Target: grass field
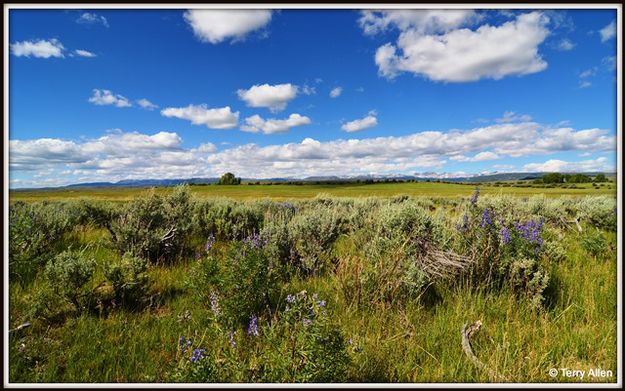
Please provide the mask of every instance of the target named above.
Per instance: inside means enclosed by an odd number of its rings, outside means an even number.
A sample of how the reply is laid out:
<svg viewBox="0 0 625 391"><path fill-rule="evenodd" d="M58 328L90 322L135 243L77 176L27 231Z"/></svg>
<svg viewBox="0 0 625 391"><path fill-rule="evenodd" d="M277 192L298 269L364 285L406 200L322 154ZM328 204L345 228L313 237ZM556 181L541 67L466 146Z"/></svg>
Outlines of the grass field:
<svg viewBox="0 0 625 391"><path fill-rule="evenodd" d="M119 210L113 219L128 226L109 226L95 206L81 219L68 221L59 238L37 253L37 268L30 278L13 275L20 262L36 262L27 257L11 260L10 272L10 328L30 321L33 326L10 335L9 377L12 382L517 382L615 382L617 378L616 321L617 275L614 189L548 189L480 187L479 201L473 202L474 186L433 183L407 183L335 186L189 186L193 205L181 201L156 207L147 215L134 220L133 214L149 209L145 189L111 189L11 192L11 201L31 201L13 218L17 227L10 248L27 253L33 236L56 227L49 221L72 216L74 204L51 210L35 201L62 201L74 199L124 201L138 197L136 203L114 203ZM157 225L145 230L132 226L144 218L151 221L172 221L182 230L188 220L193 228L183 244L189 250L168 260L150 261L145 272L145 284L133 300L105 299L101 288L119 289L111 280L109 266L121 262L123 251L137 240L122 242L124 235L145 238L166 236ZM427 239L437 248L473 256L477 265L447 280L413 272L416 250L405 243ZM502 228L514 229L531 218L544 220L539 253L528 240L516 236L507 244ZM318 300L314 320L289 318L290 296L303 291ZM476 355L497 377L473 365L461 347L461 326L479 320L484 324L471 343ZM48 266L62 261L56 255L67 249L83 249L76 273L49 275ZM77 300L57 284L72 285L84 260L93 259L96 267L82 287L76 287L82 296ZM603 369L613 373L608 377L569 378L549 375L550 368ZM192 348L204 349L200 359L180 347L180 337L193 339ZM277 228L284 210L294 213L285 218L286 239ZM179 200L170 188L154 190L168 200ZM288 244L291 260L275 255L275 249ZM256 231L269 238L267 244L251 244ZM250 315L257 316L258 335L252 333ZM17 223L31 219L42 212L41 224ZM208 232L217 238L211 247L205 246ZM484 271L494 261L503 272ZM464 214L469 216L469 229L460 228ZM535 287L545 273L550 277L542 288ZM125 283L136 284L139 278L130 274ZM265 197L289 202L258 202ZM240 307L260 299L258 307ZM173 213L172 217L154 217L157 213ZM570 220L578 217L582 232ZM490 284L491 278L500 278L503 284ZM245 200L213 199L213 195ZM232 321L243 313L244 322ZM332 336L334 344L321 344ZM267 269L278 275L267 278ZM258 267L269 261L271 268ZM319 193L330 195L311 199ZM420 197L393 197L400 194Z"/></svg>
<svg viewBox="0 0 625 391"><path fill-rule="evenodd" d="M198 197L229 197L237 199L257 199L261 198L284 199L297 199L314 197L318 194L323 193L333 196L346 197L366 197L370 196L387 197L399 194L414 196L447 197L468 197L473 191L476 185L427 182L408 183L351 184L297 185L254 185L222 186L213 185L205 186L191 186L190 190ZM94 188L10 191L10 201L21 201L63 200L87 197L92 199L118 201L128 200L145 191L145 188ZM616 195L616 188L614 183L605 184L597 189L593 188L592 183L575 185L581 189L573 189L560 187L550 188L536 188L512 186L508 187L496 187L492 185L480 186L482 194L489 195L509 194L523 196L542 194L548 197L591 195ZM172 188L158 188L158 193L168 193Z"/></svg>

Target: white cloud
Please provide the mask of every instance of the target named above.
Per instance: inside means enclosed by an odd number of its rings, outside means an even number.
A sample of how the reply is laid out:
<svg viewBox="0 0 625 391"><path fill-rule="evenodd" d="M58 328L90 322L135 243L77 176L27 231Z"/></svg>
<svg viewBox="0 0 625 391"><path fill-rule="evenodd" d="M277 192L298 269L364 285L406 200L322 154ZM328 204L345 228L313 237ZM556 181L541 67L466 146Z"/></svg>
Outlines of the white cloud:
<svg viewBox="0 0 625 391"><path fill-rule="evenodd" d="M499 26L483 25L474 30L467 28L455 28L469 21L471 14L461 14L444 21L421 10L424 16L417 22L396 24L401 33L395 45L388 43L378 48L375 55L375 61L382 76L392 78L404 71L424 76L434 81L457 82L465 82L488 78L497 80L510 75L524 75L539 72L547 68L547 64L538 53L538 47L545 39L549 33L547 26L549 18L540 12L532 12L518 15L515 20L505 22ZM380 29L370 30L375 32Z"/></svg>
<svg viewBox="0 0 625 391"><path fill-rule="evenodd" d="M272 118L266 120L258 115L254 115L245 119L245 125L241 126L241 130L249 132L262 132L266 134L285 132L289 131L293 127L307 125L311 123L310 118L296 113L290 115L287 119L276 119Z"/></svg>
<svg viewBox="0 0 625 391"><path fill-rule="evenodd" d="M98 15L94 13L84 12L76 21L77 23L82 24L86 24L91 25L96 24L100 24L106 27L110 27L107 20L104 16Z"/></svg>
<svg viewBox="0 0 625 391"><path fill-rule="evenodd" d="M377 120L375 111L371 111L368 115L361 119L357 119L346 123L342 125L341 129L347 132L355 132L363 130L369 128L377 126L378 122Z"/></svg>
<svg viewBox="0 0 625 391"><path fill-rule="evenodd" d="M221 108L209 108L204 104L200 105L190 105L186 107L178 108L169 107L161 110L161 114L166 117L173 117L188 120L195 125L204 125L212 129L230 129L237 126L239 117L239 112L232 112L230 107L228 106Z"/></svg>
<svg viewBox="0 0 625 391"><path fill-rule="evenodd" d="M216 44L230 38L234 41L243 39L249 33L255 30L262 28L270 22L272 15L272 10L189 10L184 13L184 20L191 26L196 37L201 41Z"/></svg>
<svg viewBox="0 0 625 391"><path fill-rule="evenodd" d="M569 51L573 49L576 45L571 41L568 39L561 39L557 44L557 49L561 51Z"/></svg>
<svg viewBox="0 0 625 391"><path fill-rule="evenodd" d="M306 83L302 88L302 93L306 95L312 95L316 94L316 88L314 87L308 86Z"/></svg>
<svg viewBox="0 0 625 391"><path fill-rule="evenodd" d="M616 24L614 19L611 23L604 27L600 30L599 31L601 39L601 42L605 42L616 36Z"/></svg>
<svg viewBox="0 0 625 391"><path fill-rule="evenodd" d="M169 178L214 177L229 171L241 176L263 178L282 176L302 177L316 175L342 175L406 173L426 168L440 170L449 159L461 160L463 155L474 161L523 156L534 157L523 169L527 171L606 170L613 169L605 157L579 162L566 162L551 160L541 163L536 160L537 156L566 152L574 153L616 151L616 138L610 131L595 128L578 130L567 127L553 127L532 122L493 123L495 124L466 130L426 131L400 136L322 141L306 138L298 143L267 145L246 144L219 151L213 144L206 141L194 148L185 148L179 135L172 132L161 132L153 134L114 132L95 139L76 141L47 138L35 140L10 140L9 153L12 177L24 179L20 186L43 185L50 177L60 184L84 181L114 180L140 178ZM32 179L33 175L42 175L41 180ZM261 125L266 127L270 120L263 120ZM23 177L28 175L32 178L30 183Z"/></svg>
<svg viewBox="0 0 625 391"><path fill-rule="evenodd" d="M579 88L588 88L592 86L592 83L590 81L586 80L580 80L579 83Z"/></svg>
<svg viewBox="0 0 625 391"><path fill-rule="evenodd" d="M298 91L298 87L289 83L284 84L270 85L269 84L255 85L248 89L239 89L237 93L240 99L246 102L249 107L263 107L268 108L273 112L284 110L289 102L297 96Z"/></svg>
<svg viewBox="0 0 625 391"><path fill-rule="evenodd" d="M342 92L342 87L334 87L330 92L329 96L333 98L336 98L340 96Z"/></svg>
<svg viewBox="0 0 625 391"><path fill-rule="evenodd" d="M593 67L593 68L583 71L579 74L579 77L582 78L586 78L591 77L595 75L597 70L596 67Z"/></svg>
<svg viewBox="0 0 625 391"><path fill-rule="evenodd" d="M158 105L155 104L148 100L148 99L143 98L136 101L139 106L147 110L152 110L158 108Z"/></svg>
<svg viewBox="0 0 625 391"><path fill-rule="evenodd" d="M524 171L533 172L580 172L603 171L612 171L616 168L609 164L607 157L600 157L593 160L587 160L576 162L569 162L560 160L552 159L542 163L530 163L523 166Z"/></svg>
<svg viewBox="0 0 625 391"><path fill-rule="evenodd" d="M426 34L446 32L467 24L469 24L480 19L479 15L472 10L387 10L385 11L363 11L358 22L366 35L372 35L383 32L392 27L394 27L402 31L413 29Z"/></svg>
<svg viewBox="0 0 625 391"><path fill-rule="evenodd" d="M532 120L531 116L524 114L518 114L512 111L506 111L501 118L496 119L495 122L499 123L520 122L529 122Z"/></svg>
<svg viewBox="0 0 625 391"><path fill-rule="evenodd" d="M121 95L117 94L113 94L110 90L102 89L93 89L93 94L88 101L96 105L113 105L120 108L127 107L131 107L132 105L128 99Z"/></svg>
<svg viewBox="0 0 625 391"><path fill-rule="evenodd" d="M51 39L49 40L23 41L10 44L10 49L12 54L18 57L24 56L27 57L47 58L54 57L60 58L64 57L63 54L64 47L61 42L56 39Z"/></svg>
<svg viewBox="0 0 625 391"><path fill-rule="evenodd" d="M475 162L493 160L499 159L500 157L499 155L490 151L485 151L478 153L472 157L467 157L463 155L454 155L450 157L450 160L465 162Z"/></svg>
<svg viewBox="0 0 625 391"><path fill-rule="evenodd" d="M96 57L96 54L93 53L86 50L78 49L77 49L73 52L77 55L81 57L86 57L91 58Z"/></svg>

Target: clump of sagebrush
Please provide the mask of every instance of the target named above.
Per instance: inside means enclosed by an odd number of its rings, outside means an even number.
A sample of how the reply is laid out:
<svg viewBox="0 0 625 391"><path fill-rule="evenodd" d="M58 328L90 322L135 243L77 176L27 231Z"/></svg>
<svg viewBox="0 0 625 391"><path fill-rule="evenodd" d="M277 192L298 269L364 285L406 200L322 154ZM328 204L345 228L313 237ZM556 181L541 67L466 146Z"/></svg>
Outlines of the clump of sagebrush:
<svg viewBox="0 0 625 391"><path fill-rule="evenodd" d="M581 245L584 250L590 255L595 258L600 257L608 251L607 245L607 241L605 236L602 232L597 229L588 229L583 235L581 241Z"/></svg>
<svg viewBox="0 0 625 391"><path fill-rule="evenodd" d="M533 218L511 221L498 215L490 206L480 207L477 201L479 194L477 190L457 227L459 252L466 254L474 261L471 271L473 281L479 286L485 286L491 288L498 288L508 285L516 292L526 294L537 307L544 301L543 292L549 282L549 276L540 264L544 241L543 236L543 226L544 222L542 218Z"/></svg>
<svg viewBox="0 0 625 391"><path fill-rule="evenodd" d="M72 304L75 310L84 310L89 308L89 302L91 295L87 285L91 279L95 271L96 263L94 259L86 257L84 251L76 251L68 250L59 254L48 262L44 270L44 276L49 286L58 298L67 301Z"/></svg>
<svg viewBox="0 0 625 391"><path fill-rule="evenodd" d="M440 248L445 237L444 228L440 222L432 217L427 209L423 208L419 202L405 200L400 203L389 203L379 208L377 212L369 215L370 228L367 234L358 236L364 259L358 271L347 275L347 279L356 279L356 281L342 281L346 298L369 303L382 302L393 303L402 298L415 298L420 296L433 281L433 276L429 272L427 259L431 252ZM353 287L359 287L355 292Z"/></svg>
<svg viewBox="0 0 625 391"><path fill-rule="evenodd" d="M213 235L219 240L240 240L261 229L263 218L263 210L261 204L239 202L227 199L212 199L214 200L197 201L194 209L194 225L198 234L204 237L209 235Z"/></svg>
<svg viewBox="0 0 625 391"><path fill-rule="evenodd" d="M78 220L78 214L74 212L63 203L52 203L46 202L27 204L23 202L16 202L9 207L9 272L11 277L23 282L30 281L41 267L55 254L63 235L73 230Z"/></svg>
<svg viewBox="0 0 625 391"><path fill-rule="evenodd" d="M241 241L235 242L222 259L209 253L199 259L191 274L190 283L201 299L212 312L215 319L224 325L231 326L245 323L251 316L271 311L275 306L275 300L279 293L280 269L277 265L273 265L265 252L266 240L257 233Z"/></svg>
<svg viewBox="0 0 625 391"><path fill-rule="evenodd" d="M576 205L579 218L588 222L595 227L613 231L616 231L617 227L617 209L616 198L604 196L602 197L585 197L576 201Z"/></svg>
<svg viewBox="0 0 625 391"><path fill-rule="evenodd" d="M153 190L145 196L136 198L124 205L118 218L111 223L112 244L122 254L128 252L155 262L162 260L172 261L188 250L187 241L191 231L191 217L192 203L189 190L184 186L179 186L174 189L172 193L164 197L157 194Z"/></svg>
<svg viewBox="0 0 625 391"><path fill-rule="evenodd" d="M111 223L116 219L117 219L120 213L120 209L118 205L108 201L104 201L85 199L81 199L74 204L74 208L76 208L80 217L80 224L85 225L90 225L99 228L105 228L111 231Z"/></svg>
<svg viewBox="0 0 625 391"><path fill-rule="evenodd" d="M116 305L136 305L145 295L148 282L148 264L146 260L137 256L127 253L119 260L107 263L104 268L104 273L107 280L94 290L100 303L115 300Z"/></svg>
<svg viewBox="0 0 625 391"><path fill-rule="evenodd" d="M341 233L341 217L334 208L325 206L321 201L317 206L301 211L291 218L287 225L287 229L291 245L297 261L297 269L302 275L320 274L328 270L334 261L334 256L332 252L332 245Z"/></svg>

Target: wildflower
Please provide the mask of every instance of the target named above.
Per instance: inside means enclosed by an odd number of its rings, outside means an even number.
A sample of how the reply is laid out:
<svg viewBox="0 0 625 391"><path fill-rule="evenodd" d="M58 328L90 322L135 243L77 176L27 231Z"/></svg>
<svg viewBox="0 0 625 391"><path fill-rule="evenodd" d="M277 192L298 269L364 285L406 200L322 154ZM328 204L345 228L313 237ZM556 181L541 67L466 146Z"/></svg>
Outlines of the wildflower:
<svg viewBox="0 0 625 391"><path fill-rule="evenodd" d="M258 336L259 334L259 330L257 322L257 318L254 314L250 319L249 325L248 328L248 335L251 336Z"/></svg>
<svg viewBox="0 0 625 391"><path fill-rule="evenodd" d="M482 228L486 227L492 224L492 214L489 208L486 208L483 213L481 225Z"/></svg>
<svg viewBox="0 0 625 391"><path fill-rule="evenodd" d="M286 299L287 303L291 303L290 304L294 302L296 298L295 297L294 295L290 294L288 294Z"/></svg>
<svg viewBox="0 0 625 391"><path fill-rule="evenodd" d="M209 252L212 248L215 242L215 239L212 233L207 239L207 241L204 248L205 252Z"/></svg>
<svg viewBox="0 0 625 391"><path fill-rule="evenodd" d="M210 301L211 309L215 316L219 316L220 314L219 299L216 293L215 292L211 292L210 297Z"/></svg>
<svg viewBox="0 0 625 391"><path fill-rule="evenodd" d="M237 345L235 338L236 334L236 330L232 330L234 331L230 331L227 333L229 341L230 344L232 349L235 349Z"/></svg>
<svg viewBox="0 0 625 391"><path fill-rule="evenodd" d="M353 342L352 338L348 338L350 339L347 341L348 345L352 345L353 343Z"/></svg>
<svg viewBox="0 0 625 391"><path fill-rule="evenodd" d="M502 239L504 244L508 244L511 240L510 234L509 230L505 227L502 227L501 229L501 233Z"/></svg>
<svg viewBox="0 0 625 391"><path fill-rule="evenodd" d="M322 300L318 302L318 305L321 307L325 307L327 303L326 302L325 300Z"/></svg>
<svg viewBox="0 0 625 391"><path fill-rule="evenodd" d="M309 318L304 318L303 321L304 326L308 327L309 326L313 323L312 320L308 319Z"/></svg>
<svg viewBox="0 0 625 391"><path fill-rule="evenodd" d="M202 348L197 348L193 350L193 351L191 359L192 362L197 362L202 359L206 358L205 357L204 352L205 354L206 350Z"/></svg>
<svg viewBox="0 0 625 391"><path fill-rule="evenodd" d="M480 192L480 191L479 187L476 187L475 191L471 198L470 199L470 203L474 206L476 206Z"/></svg>
<svg viewBox="0 0 625 391"><path fill-rule="evenodd" d="M186 320L190 320L191 316L191 314L190 310L186 310L184 315L184 319Z"/></svg>
<svg viewBox="0 0 625 391"><path fill-rule="evenodd" d="M198 250L197 252L196 250L195 257L197 259L201 258L201 254Z"/></svg>
<svg viewBox="0 0 625 391"><path fill-rule="evenodd" d="M179 339L179 348L183 353L185 352L191 347L192 343L191 339L187 339L183 336L180 336Z"/></svg>
<svg viewBox="0 0 625 391"><path fill-rule="evenodd" d="M266 239L261 237L258 233L254 233L243 240L245 244L250 244L255 248L260 248L265 246L267 242L267 240Z"/></svg>

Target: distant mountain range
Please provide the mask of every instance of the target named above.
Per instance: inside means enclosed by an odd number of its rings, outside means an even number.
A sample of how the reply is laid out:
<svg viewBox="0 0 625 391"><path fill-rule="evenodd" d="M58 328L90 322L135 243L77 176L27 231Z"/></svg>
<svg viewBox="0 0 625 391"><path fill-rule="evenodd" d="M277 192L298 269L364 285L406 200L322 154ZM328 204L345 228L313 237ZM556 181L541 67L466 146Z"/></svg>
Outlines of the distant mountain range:
<svg viewBox="0 0 625 391"><path fill-rule="evenodd" d="M438 180L450 182L467 182L471 183L480 182L531 180L540 178L546 173L530 173L526 172L520 173L492 173L486 174L464 175L449 173L431 173L416 173L412 175L362 175L349 177L345 176L315 176L303 178L242 178L242 182L342 182L376 180L406 180L429 181ZM220 178L191 178L181 179L129 179L116 182L96 182L80 183L57 187L38 188L41 189L59 189L107 187L152 187L173 186L184 184L204 185L217 183ZM587 175L593 176L601 172L583 172ZM603 173L609 176L616 176L616 173ZM14 189L19 191L28 189Z"/></svg>

